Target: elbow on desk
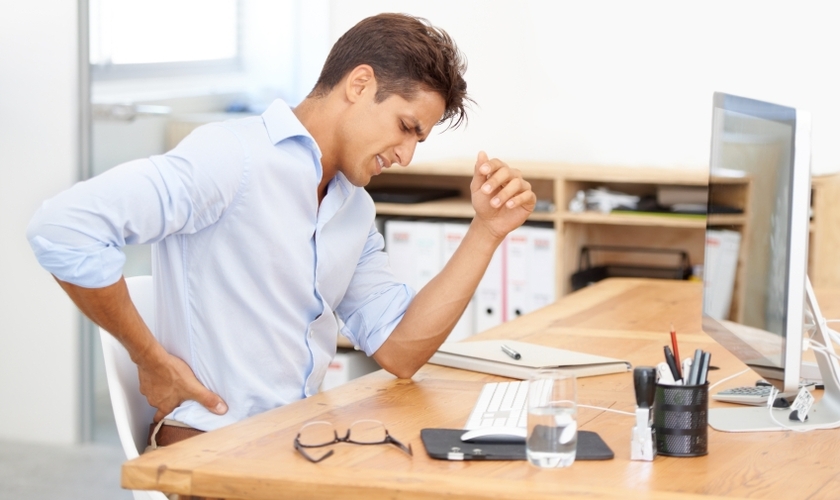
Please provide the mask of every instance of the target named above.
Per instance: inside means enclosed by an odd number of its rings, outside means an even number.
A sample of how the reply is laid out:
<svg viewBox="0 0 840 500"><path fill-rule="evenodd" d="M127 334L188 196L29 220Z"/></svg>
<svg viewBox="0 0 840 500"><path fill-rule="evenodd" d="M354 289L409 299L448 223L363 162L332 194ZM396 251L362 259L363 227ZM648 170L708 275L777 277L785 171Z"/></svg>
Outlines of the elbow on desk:
<svg viewBox="0 0 840 500"><path fill-rule="evenodd" d="M403 365L398 365L396 366L382 366L382 368L398 378L403 379L411 379L414 374L418 371L420 367L414 367Z"/></svg>
<svg viewBox="0 0 840 500"><path fill-rule="evenodd" d="M402 343L389 340L378 349L372 356L381 368L401 379L410 379L428 360L434 353L435 349L420 348L410 343Z"/></svg>
<svg viewBox="0 0 840 500"><path fill-rule="evenodd" d="M422 366L422 364L417 364L416 360L401 360L383 359L383 357L374 356L374 358L382 369L401 379L410 379Z"/></svg>

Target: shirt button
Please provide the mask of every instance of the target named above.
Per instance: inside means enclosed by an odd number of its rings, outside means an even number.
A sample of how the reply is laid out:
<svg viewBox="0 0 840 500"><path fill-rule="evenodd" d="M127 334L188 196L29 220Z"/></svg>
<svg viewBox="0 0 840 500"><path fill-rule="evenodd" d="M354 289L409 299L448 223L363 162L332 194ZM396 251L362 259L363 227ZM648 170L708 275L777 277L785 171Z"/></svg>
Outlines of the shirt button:
<svg viewBox="0 0 840 500"><path fill-rule="evenodd" d="M309 389L307 389L309 388L305 389L305 395L306 397L310 397L311 395L311 393Z"/></svg>
<svg viewBox="0 0 840 500"><path fill-rule="evenodd" d="M309 332L309 338L312 338L314 335L314 331L310 329Z"/></svg>

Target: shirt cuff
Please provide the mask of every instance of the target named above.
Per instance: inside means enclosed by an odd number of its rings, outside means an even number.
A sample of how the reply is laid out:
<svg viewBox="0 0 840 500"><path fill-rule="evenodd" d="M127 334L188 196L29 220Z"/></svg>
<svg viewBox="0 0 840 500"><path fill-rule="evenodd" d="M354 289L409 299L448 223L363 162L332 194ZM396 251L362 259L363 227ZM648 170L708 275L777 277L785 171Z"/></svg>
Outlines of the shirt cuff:
<svg viewBox="0 0 840 500"><path fill-rule="evenodd" d="M340 331L369 356L373 355L384 343L403 318L406 311L416 293L406 285L400 285L391 287L379 294L373 296L360 308L345 320L345 325Z"/></svg>
<svg viewBox="0 0 840 500"><path fill-rule="evenodd" d="M126 258L122 250L114 246L92 245L81 247L64 247L55 244L40 236L34 236L29 242L39 263L48 271L60 280L86 288L100 288L114 284L120 279Z"/></svg>

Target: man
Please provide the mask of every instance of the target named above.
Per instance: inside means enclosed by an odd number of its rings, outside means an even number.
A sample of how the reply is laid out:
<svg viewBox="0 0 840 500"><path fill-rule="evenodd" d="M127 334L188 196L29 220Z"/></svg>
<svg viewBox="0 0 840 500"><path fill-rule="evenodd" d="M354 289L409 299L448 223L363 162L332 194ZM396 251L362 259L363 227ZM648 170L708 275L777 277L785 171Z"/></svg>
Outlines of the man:
<svg viewBox="0 0 840 500"><path fill-rule="evenodd" d="M417 143L425 141L435 124L451 120L456 125L465 118L465 65L453 41L444 32L408 15L385 14L362 20L335 43L312 93L294 110L277 100L261 116L201 126L169 153L120 165L45 202L30 224L27 236L39 260L86 315L120 340L138 366L142 392L157 410L155 421L167 418L204 432L316 393L335 350L338 317L344 322L343 333L389 372L401 378L410 378L444 341L467 305L498 244L532 212L536 197L518 171L479 152L471 188L476 215L459 249L438 276L416 294L391 275L381 236L374 227L375 205L362 187L391 164L409 165ZM153 243L153 268L157 317L153 335L130 301L122 274L123 244Z"/></svg>

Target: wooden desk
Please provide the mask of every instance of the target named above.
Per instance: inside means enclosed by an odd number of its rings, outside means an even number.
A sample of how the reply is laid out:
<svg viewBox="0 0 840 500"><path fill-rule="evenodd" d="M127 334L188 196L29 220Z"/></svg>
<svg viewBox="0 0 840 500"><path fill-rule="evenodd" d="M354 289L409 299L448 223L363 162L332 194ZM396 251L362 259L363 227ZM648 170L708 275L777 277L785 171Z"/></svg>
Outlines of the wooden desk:
<svg viewBox="0 0 840 500"><path fill-rule="evenodd" d="M302 401L134 459L123 466L122 487L226 498L269 499L283 498L348 499L393 498L504 498L535 499L578 498L664 499L724 497L776 498L836 498L839 478L836 466L838 431L726 434L709 429L709 455L695 458L657 457L653 463L628 460L632 417L582 407L579 413L581 428L598 432L615 452L614 461L577 461L570 469L540 470L524 462L451 462L429 459L420 440L420 429L428 427L461 428L483 384L500 377L428 365L411 380L399 380L381 371ZM653 365L662 359L662 346L669 342L669 324L676 326L683 354L702 348L712 352L712 363L722 369L710 372L711 383L744 369L743 365L700 330L701 284L686 282L612 279L563 298L558 303L491 330L477 338L516 338L548 345L626 359L637 365ZM296 453L291 443L302 424L315 420L331 421L340 429L362 417L382 420L393 436L413 446L413 459L391 446L335 445L335 454L320 464L311 464ZM579 403L632 411L635 405L631 372L579 379ZM749 372L719 387L750 384L758 377Z"/></svg>

